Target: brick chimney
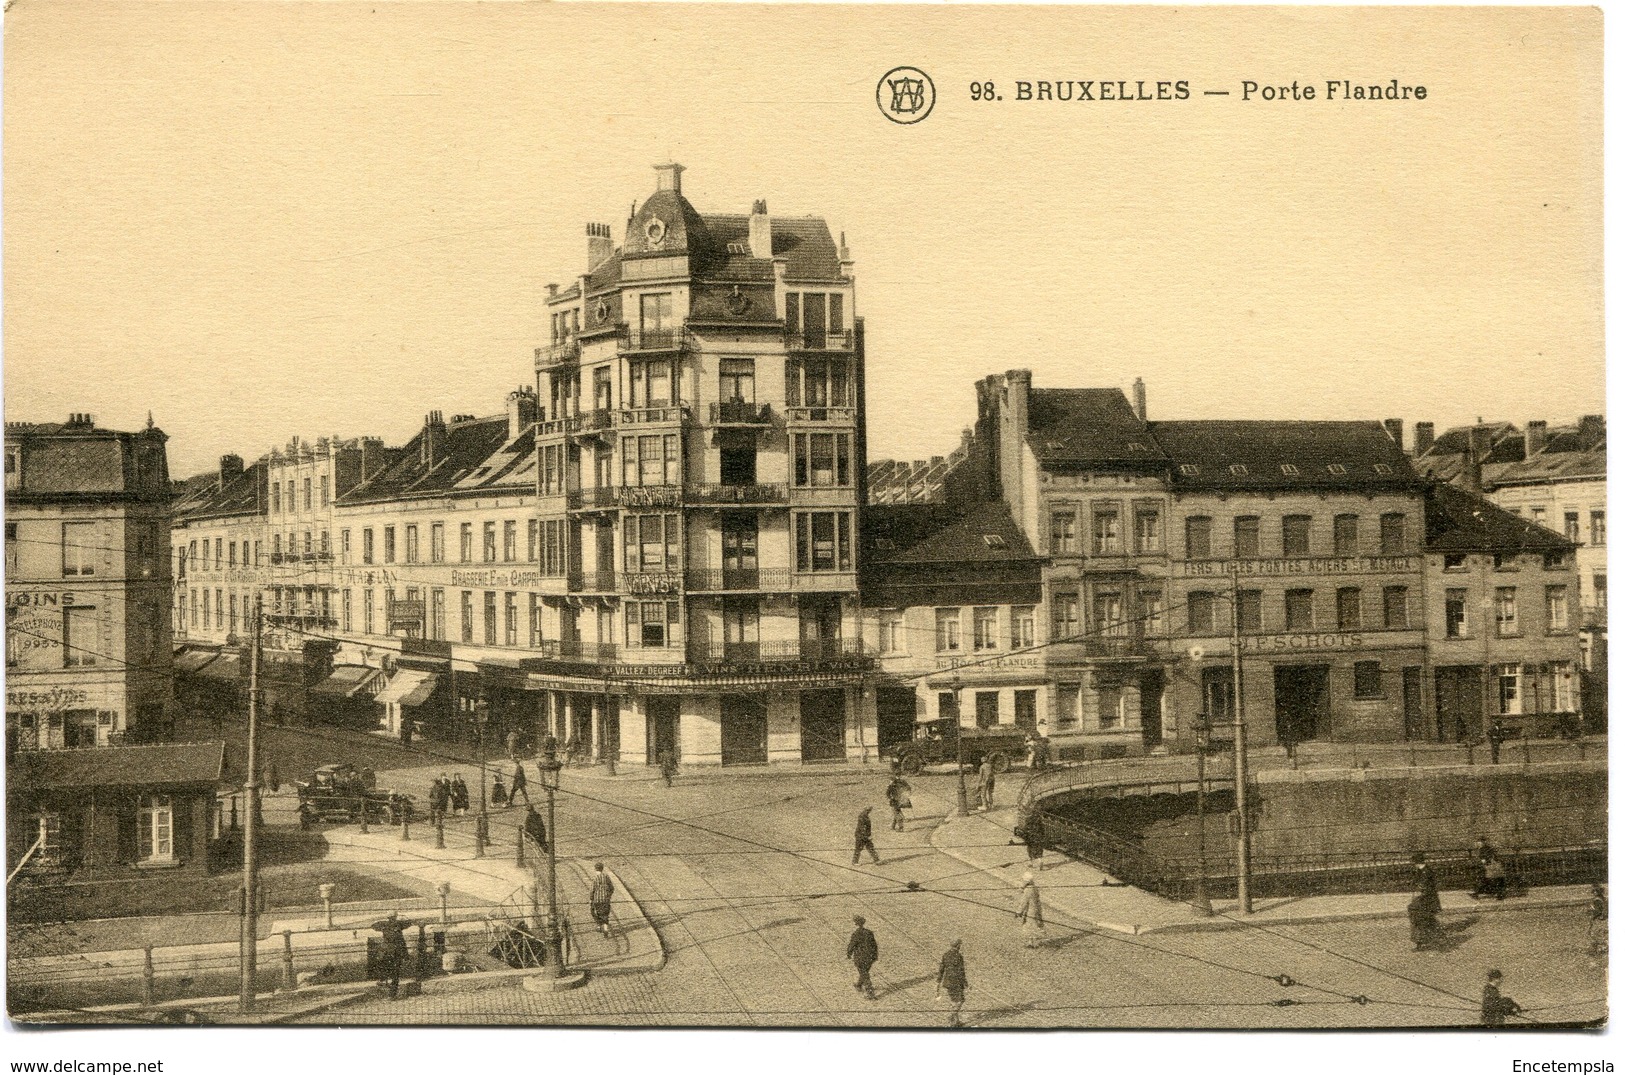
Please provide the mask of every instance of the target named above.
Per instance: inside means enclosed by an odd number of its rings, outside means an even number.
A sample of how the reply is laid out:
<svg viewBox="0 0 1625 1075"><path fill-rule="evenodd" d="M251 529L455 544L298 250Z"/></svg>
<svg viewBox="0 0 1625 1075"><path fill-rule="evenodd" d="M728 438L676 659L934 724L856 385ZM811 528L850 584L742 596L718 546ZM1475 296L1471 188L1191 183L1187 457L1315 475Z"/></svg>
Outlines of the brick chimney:
<svg viewBox="0 0 1625 1075"><path fill-rule="evenodd" d="M515 440L538 421L538 403L535 390L527 386L521 386L507 396L508 430L508 440Z"/></svg>
<svg viewBox="0 0 1625 1075"><path fill-rule="evenodd" d="M1388 434L1397 446L1403 449L1403 420L1399 418L1388 418L1383 420L1384 427Z"/></svg>
<svg viewBox="0 0 1625 1075"><path fill-rule="evenodd" d="M772 255L771 228L771 219L767 213L765 200L759 199L754 202L749 222L749 245L752 258L770 259Z"/></svg>
<svg viewBox="0 0 1625 1075"><path fill-rule="evenodd" d="M1603 415L1585 415L1580 418L1578 424L1578 433L1582 449L1588 449L1594 447L1603 437L1605 430L1605 420Z"/></svg>
<svg viewBox="0 0 1625 1075"><path fill-rule="evenodd" d="M381 470L385 464L385 453L383 439L375 437L361 437L360 442L361 468L361 480L365 481Z"/></svg>
<svg viewBox="0 0 1625 1075"><path fill-rule="evenodd" d="M1133 400L1133 408L1138 418L1143 424L1147 419L1147 408L1146 387L1142 378L1136 377L1132 386Z"/></svg>
<svg viewBox="0 0 1625 1075"><path fill-rule="evenodd" d="M1435 424L1430 421L1419 421L1415 423L1413 451L1416 456L1421 456L1429 450L1435 440Z"/></svg>
<svg viewBox="0 0 1625 1075"><path fill-rule="evenodd" d="M590 223L586 225L587 245L587 268L589 272L596 268L613 255L614 246L609 225L600 223Z"/></svg>
<svg viewBox="0 0 1625 1075"><path fill-rule="evenodd" d="M1547 440L1548 423L1543 420L1529 420L1526 424L1525 434L1524 455L1526 460L1535 457L1544 447Z"/></svg>
<svg viewBox="0 0 1625 1075"><path fill-rule="evenodd" d="M1462 487L1470 492L1481 495L1483 491L1482 472L1479 450L1479 428L1475 426L1468 430L1468 442L1463 454Z"/></svg>
<svg viewBox="0 0 1625 1075"><path fill-rule="evenodd" d="M432 470L436 464L444 458L447 433L442 413L437 410L427 413L420 443L420 460L426 469Z"/></svg>
<svg viewBox="0 0 1625 1075"><path fill-rule="evenodd" d="M244 463L241 456L234 454L227 454L220 457L219 464L219 488L224 488L243 474L244 470Z"/></svg>

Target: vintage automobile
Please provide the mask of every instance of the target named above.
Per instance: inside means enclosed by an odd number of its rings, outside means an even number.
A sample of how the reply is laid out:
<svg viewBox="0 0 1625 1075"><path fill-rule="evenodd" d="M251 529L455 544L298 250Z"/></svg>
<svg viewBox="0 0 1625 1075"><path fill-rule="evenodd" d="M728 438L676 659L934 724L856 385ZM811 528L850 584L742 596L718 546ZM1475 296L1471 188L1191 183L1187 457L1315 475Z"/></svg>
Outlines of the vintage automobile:
<svg viewBox="0 0 1625 1075"><path fill-rule="evenodd" d="M1014 760L1024 758L1027 750L1026 741L1028 733L1025 729L1008 726L963 728L952 718L916 723L913 740L894 745L889 752L905 774L916 775L927 765L953 763L960 759L961 735L963 739L963 762L970 767L977 767L984 756L991 756L995 772L1002 773L1008 770Z"/></svg>
<svg viewBox="0 0 1625 1075"><path fill-rule="evenodd" d="M359 820L364 809L367 820L396 823L415 817L414 801L411 796L388 789L379 789L374 786L371 770L359 769L351 763L325 765L317 768L308 781L297 781L300 814L303 820Z"/></svg>

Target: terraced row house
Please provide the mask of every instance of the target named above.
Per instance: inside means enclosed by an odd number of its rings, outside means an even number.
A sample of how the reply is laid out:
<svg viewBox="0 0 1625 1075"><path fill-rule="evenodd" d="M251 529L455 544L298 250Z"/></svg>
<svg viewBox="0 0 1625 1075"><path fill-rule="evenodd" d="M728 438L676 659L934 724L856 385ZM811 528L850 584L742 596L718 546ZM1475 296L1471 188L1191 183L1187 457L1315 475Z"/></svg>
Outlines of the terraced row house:
<svg viewBox="0 0 1625 1075"><path fill-rule="evenodd" d="M1021 724L1047 735L1063 756L1108 756L1193 748L1200 723L1226 738L1235 715L1236 654L1250 742L1289 746L1308 741L1469 740L1572 722L1582 707L1573 675L1580 652L1579 588L1572 540L1506 513L1480 496L1435 488L1409 464L1398 421L1149 421L1143 383L1131 399L1118 389L1034 389L1028 371L1015 370L977 382L977 424L948 474L935 477L937 532L922 543L903 536L914 559L942 558L950 540L961 572L997 557L1007 593L958 597L945 586L902 589L909 574L883 551L909 529L893 520L922 467L877 467L879 506L870 510L864 597L877 628L882 738L900 736L907 708L926 720L958 711L962 724ZM943 562L938 577L959 577Z"/></svg>

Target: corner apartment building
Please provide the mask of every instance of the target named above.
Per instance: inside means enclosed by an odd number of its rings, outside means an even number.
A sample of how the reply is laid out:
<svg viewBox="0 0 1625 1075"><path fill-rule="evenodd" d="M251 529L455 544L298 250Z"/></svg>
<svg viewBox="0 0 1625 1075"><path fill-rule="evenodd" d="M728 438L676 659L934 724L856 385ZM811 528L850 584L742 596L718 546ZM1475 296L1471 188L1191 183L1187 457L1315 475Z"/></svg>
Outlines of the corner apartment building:
<svg viewBox="0 0 1625 1075"><path fill-rule="evenodd" d="M542 599L559 626L542 641L547 654L522 662L529 679L556 695L552 713L594 711L624 760L650 761L669 750L686 763L738 764L864 757L874 737L860 684L872 664L862 646L857 585L859 508L865 470L863 408L864 346L850 256L819 217L771 216L762 200L747 214L700 214L683 194L681 165L657 166L657 189L631 214L618 249L607 225L589 224L586 263L571 283L548 288L549 342L537 350L539 517L547 540L562 544L563 572Z"/></svg>
<svg viewBox="0 0 1625 1075"><path fill-rule="evenodd" d="M6 727L8 753L17 750L96 747L164 738L169 730L171 701L170 584L168 549L170 494L164 433L151 425L134 433L97 428L90 415L74 414L64 423L6 423L5 436L7 667Z"/></svg>

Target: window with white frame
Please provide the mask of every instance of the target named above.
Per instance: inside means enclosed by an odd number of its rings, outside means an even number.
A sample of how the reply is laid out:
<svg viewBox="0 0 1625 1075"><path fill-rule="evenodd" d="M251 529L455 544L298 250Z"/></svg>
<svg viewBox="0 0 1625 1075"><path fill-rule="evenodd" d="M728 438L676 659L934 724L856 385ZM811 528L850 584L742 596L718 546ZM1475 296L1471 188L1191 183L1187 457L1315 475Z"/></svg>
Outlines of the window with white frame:
<svg viewBox="0 0 1625 1075"><path fill-rule="evenodd" d="M1494 602L1496 630L1497 635L1504 637L1518 635L1516 587L1496 587Z"/></svg>
<svg viewBox="0 0 1625 1075"><path fill-rule="evenodd" d="M881 653L890 654L906 653L904 629L904 613L900 610L881 610L879 618L879 645Z"/></svg>
<svg viewBox="0 0 1625 1075"><path fill-rule="evenodd" d="M936 608L936 650L941 653L959 652L962 648L961 637L961 608Z"/></svg>
<svg viewBox="0 0 1625 1075"><path fill-rule="evenodd" d="M979 652L998 649L998 607L975 607L972 614L973 638L973 649Z"/></svg>
<svg viewBox="0 0 1625 1075"><path fill-rule="evenodd" d="M1521 667L1517 664L1502 664L1495 666L1498 712L1502 715L1518 715L1522 713L1521 681L1520 677Z"/></svg>
<svg viewBox="0 0 1625 1075"><path fill-rule="evenodd" d="M1569 626L1568 601L1568 589L1564 584L1545 587L1547 631L1552 632L1566 631Z"/></svg>
<svg viewBox="0 0 1625 1075"><path fill-rule="evenodd" d="M141 798L138 815L139 855L141 861L156 863L176 861L173 834L173 800L168 796L151 795Z"/></svg>
<svg viewBox="0 0 1625 1075"><path fill-rule="evenodd" d="M1011 649L1029 648L1036 644L1035 627L1035 607L1030 605L1013 606L1011 613Z"/></svg>

